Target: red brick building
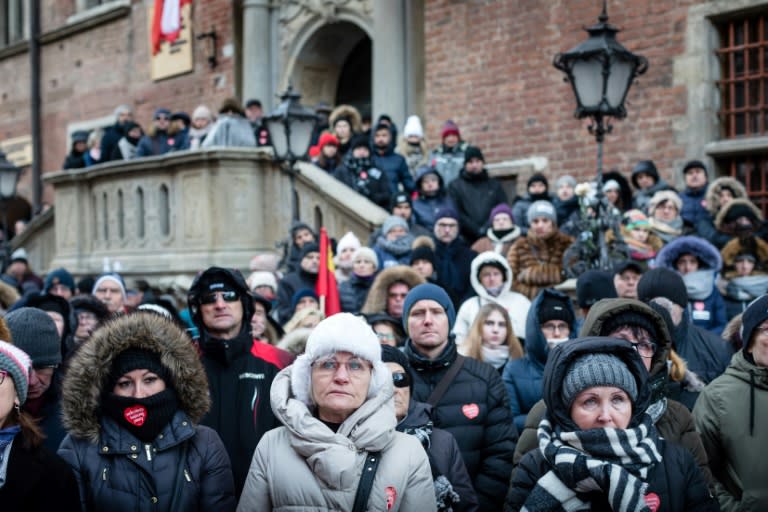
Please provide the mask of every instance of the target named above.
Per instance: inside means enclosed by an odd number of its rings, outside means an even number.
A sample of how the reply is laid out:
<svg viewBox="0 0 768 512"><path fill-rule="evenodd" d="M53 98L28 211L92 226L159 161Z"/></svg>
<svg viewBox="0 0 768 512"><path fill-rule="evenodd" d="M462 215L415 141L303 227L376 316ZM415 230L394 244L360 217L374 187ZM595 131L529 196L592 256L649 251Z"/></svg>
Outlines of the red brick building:
<svg viewBox="0 0 768 512"><path fill-rule="evenodd" d="M268 110L275 94L291 81L304 95L304 104L348 102L371 109L374 116L387 111L401 127L409 113L422 115L430 144L437 144L442 123L449 118L458 122L464 138L482 147L490 164L514 174L539 169L553 177L565 172L588 178L594 174L596 146L584 123L573 118L575 100L561 73L552 66L553 57L587 38L581 27L595 23L602 7L601 0L340 0L317 2L282 1L276 6L264 1L193 0L190 23L192 67L176 76L153 80L150 68L149 29L151 0L42 0L40 14L42 172L58 170L69 148L68 135L80 128L92 129L112 123L112 109L123 102L133 106L137 120L147 127L156 106L190 112L201 102L215 109L226 96L260 97ZM766 55L768 0L609 0L606 6L611 23L622 29L617 38L625 47L649 59L649 71L634 84L627 99L628 118L615 124L605 143L605 168L616 167L628 173L636 160L653 159L662 173L675 183L675 172L688 158L701 158L713 167L713 174L731 173L743 179L764 209L768 200L765 161L768 91ZM30 136L29 4L23 0L0 0L0 143ZM31 200L31 179L26 171L18 194ZM216 31L215 52L210 38L197 37ZM43 201L54 201L49 191L43 192Z"/></svg>

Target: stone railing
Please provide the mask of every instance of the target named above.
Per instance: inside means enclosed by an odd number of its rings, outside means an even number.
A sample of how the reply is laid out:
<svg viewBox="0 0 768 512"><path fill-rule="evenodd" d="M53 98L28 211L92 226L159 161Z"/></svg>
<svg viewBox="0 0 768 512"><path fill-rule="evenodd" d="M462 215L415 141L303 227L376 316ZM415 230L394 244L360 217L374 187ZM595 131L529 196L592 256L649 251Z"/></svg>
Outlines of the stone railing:
<svg viewBox="0 0 768 512"><path fill-rule="evenodd" d="M55 242L54 252L50 258L42 257L41 261L50 262L49 268L64 267L76 275L95 274L107 268L135 277L144 276L151 280L179 274L191 275L211 264L246 269L250 258L257 252L274 251L277 245L288 237L291 221L291 187L289 175L272 162L270 150L211 148L91 167L86 169L45 174L45 181L55 189ZM386 216L385 211L312 165L298 162L295 189L300 218L314 227L326 226L330 235L340 236L351 230L363 241Z"/></svg>

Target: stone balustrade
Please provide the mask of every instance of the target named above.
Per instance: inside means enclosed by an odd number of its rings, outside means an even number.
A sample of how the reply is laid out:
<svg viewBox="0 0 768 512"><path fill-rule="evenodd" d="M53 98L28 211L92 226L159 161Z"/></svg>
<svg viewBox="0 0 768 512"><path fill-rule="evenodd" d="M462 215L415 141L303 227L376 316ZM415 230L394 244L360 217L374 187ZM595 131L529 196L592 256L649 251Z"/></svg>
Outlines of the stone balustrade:
<svg viewBox="0 0 768 512"><path fill-rule="evenodd" d="M41 237L54 233L55 244L36 244L42 247L54 247L51 257L41 256L39 261L50 262L47 269L65 267L75 275L96 274L107 268L135 277L144 276L151 281L180 274L190 275L213 264L247 270L249 259L258 252L275 251L280 242L287 239L291 223L291 182L289 174L272 161L270 149L209 148L123 162L114 162L83 169L46 174L43 179L55 189L54 230L40 231ZM369 233L387 217L385 211L311 164L298 162L294 185L299 217L313 227L325 226L330 235L339 237L351 230L365 243ZM35 234L31 233L26 238L34 244Z"/></svg>

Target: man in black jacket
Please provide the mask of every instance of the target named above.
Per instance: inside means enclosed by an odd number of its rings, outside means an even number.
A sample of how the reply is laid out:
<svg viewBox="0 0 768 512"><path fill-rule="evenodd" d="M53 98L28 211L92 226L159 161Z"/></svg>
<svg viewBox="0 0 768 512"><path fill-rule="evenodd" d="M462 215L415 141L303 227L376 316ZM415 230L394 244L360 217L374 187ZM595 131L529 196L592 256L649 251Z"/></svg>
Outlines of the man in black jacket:
<svg viewBox="0 0 768 512"><path fill-rule="evenodd" d="M480 147L470 146L466 149L464 167L460 173L459 177L448 185L448 192L456 206L461 227L461 233L469 245L485 234L486 223L492 209L498 204L507 202L507 196L498 180L489 177L487 171L484 167L485 162Z"/></svg>
<svg viewBox="0 0 768 512"><path fill-rule="evenodd" d="M243 277L238 270L210 267L196 277L189 291L188 301L193 320L200 333L198 342L207 376L212 405L210 410L201 423L216 430L224 443L231 461L237 495L241 493L255 448L264 433L280 424L274 416L270 406L269 393L274 376L290 362L284 352L268 344L254 341L250 331L250 320L254 312L254 305Z"/></svg>
<svg viewBox="0 0 768 512"><path fill-rule="evenodd" d="M421 284L410 291L404 304L403 325L408 336L404 351L414 371L413 399L432 404L432 417L435 425L453 434L457 441L480 503L480 510L500 510L509 484L514 449L518 434L511 417L506 391L499 375L492 366L470 358L459 358L453 338L449 335L455 320L455 311L451 301L444 289L432 284ZM431 396L447 374L450 381L441 397ZM454 365L460 366L452 372Z"/></svg>

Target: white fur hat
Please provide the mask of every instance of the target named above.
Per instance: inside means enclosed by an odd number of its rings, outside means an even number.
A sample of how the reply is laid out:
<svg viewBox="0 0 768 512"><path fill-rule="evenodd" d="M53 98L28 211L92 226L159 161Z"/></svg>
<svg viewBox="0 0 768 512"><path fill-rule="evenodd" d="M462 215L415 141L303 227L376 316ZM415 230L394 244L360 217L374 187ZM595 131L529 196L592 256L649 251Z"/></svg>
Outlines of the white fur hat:
<svg viewBox="0 0 768 512"><path fill-rule="evenodd" d="M278 286L277 280L272 272L262 271L255 271L250 274L246 281L251 292L254 292L257 287L262 286L269 286L275 291L277 290Z"/></svg>
<svg viewBox="0 0 768 512"><path fill-rule="evenodd" d="M413 116L409 116L403 129L403 133L405 137L412 136L417 136L423 138L424 134L422 124L419 117L415 115L411 115Z"/></svg>
<svg viewBox="0 0 768 512"><path fill-rule="evenodd" d="M360 357L372 363L373 369L367 397L372 398L382 389L387 379L391 379L391 373L381 360L381 346L377 336L363 318L348 313L339 313L321 321L314 329L308 338L304 354L300 355L295 361L291 370L291 386L295 398L310 406L314 404L311 389L311 364L320 358L338 352L348 352Z"/></svg>
<svg viewBox="0 0 768 512"><path fill-rule="evenodd" d="M361 247L361 243L354 233L350 231L340 238L337 244L336 249L336 253L340 254L344 248L351 247L356 250Z"/></svg>

